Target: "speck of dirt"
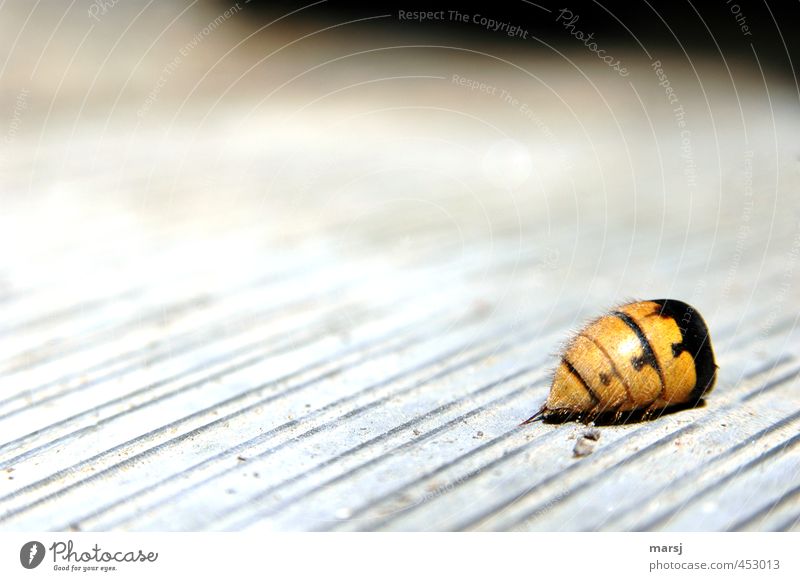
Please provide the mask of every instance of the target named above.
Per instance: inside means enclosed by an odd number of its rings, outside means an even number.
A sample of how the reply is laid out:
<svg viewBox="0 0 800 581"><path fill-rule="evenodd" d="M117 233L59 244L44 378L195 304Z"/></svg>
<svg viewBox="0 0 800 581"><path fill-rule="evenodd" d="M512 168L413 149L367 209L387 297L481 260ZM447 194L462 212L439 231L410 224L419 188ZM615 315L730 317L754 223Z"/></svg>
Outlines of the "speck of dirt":
<svg viewBox="0 0 800 581"><path fill-rule="evenodd" d="M601 431L596 428L589 428L582 433L582 438L588 439L594 441L599 441L601 435Z"/></svg>
<svg viewBox="0 0 800 581"><path fill-rule="evenodd" d="M594 450L594 441L583 438L579 438L576 442L572 452L575 457L582 457L590 455Z"/></svg>
<svg viewBox="0 0 800 581"><path fill-rule="evenodd" d="M595 447L601 436L601 432L599 429L592 427L588 427L577 439L573 451L573 455L576 457L582 457L587 456L593 453Z"/></svg>

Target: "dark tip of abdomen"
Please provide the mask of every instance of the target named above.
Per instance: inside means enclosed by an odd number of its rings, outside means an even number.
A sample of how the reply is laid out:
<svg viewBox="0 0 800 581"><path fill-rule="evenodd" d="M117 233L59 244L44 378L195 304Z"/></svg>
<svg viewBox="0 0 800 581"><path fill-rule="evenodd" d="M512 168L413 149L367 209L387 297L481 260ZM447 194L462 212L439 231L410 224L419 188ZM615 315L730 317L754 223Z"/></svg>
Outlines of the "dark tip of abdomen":
<svg viewBox="0 0 800 581"><path fill-rule="evenodd" d="M684 351L689 352L695 362L696 378L696 383L691 396L691 401L698 401L713 388L716 378L716 371L718 367L716 364L708 328L704 320L698 311L686 303L672 299L654 299L650 301L659 305L661 316L668 317L674 320L681 331L682 341L673 345L673 351L677 356Z"/></svg>

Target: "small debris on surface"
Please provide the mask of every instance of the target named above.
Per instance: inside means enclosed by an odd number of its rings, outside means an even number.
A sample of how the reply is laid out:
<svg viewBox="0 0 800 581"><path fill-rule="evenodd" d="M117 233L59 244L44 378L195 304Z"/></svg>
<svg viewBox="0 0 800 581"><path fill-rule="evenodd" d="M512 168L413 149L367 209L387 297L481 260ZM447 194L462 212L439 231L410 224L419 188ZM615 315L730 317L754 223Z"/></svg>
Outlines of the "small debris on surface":
<svg viewBox="0 0 800 581"><path fill-rule="evenodd" d="M484 435L485 434L481 431L478 431L473 438L474 439L482 438Z"/></svg>
<svg viewBox="0 0 800 581"><path fill-rule="evenodd" d="M574 457L582 457L587 456L593 453L595 447L601 436L601 431L594 427L588 427L577 439L573 451Z"/></svg>
<svg viewBox="0 0 800 581"><path fill-rule="evenodd" d="M590 440L583 438L579 438L576 443L573 449L573 453L575 457L581 457L589 455L593 452L594 448L594 443Z"/></svg>
<svg viewBox="0 0 800 581"><path fill-rule="evenodd" d="M601 436L601 432L598 428L590 427L582 433L582 437L588 439L592 441L599 441Z"/></svg>

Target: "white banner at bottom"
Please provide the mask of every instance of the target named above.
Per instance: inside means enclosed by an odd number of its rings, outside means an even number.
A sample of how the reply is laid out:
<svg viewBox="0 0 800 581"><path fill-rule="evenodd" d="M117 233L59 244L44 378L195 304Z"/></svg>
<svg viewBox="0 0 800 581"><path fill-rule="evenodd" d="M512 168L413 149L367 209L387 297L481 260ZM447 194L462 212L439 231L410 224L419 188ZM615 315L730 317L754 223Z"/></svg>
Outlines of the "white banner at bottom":
<svg viewBox="0 0 800 581"><path fill-rule="evenodd" d="M338 533L0 533L0 580L74 579L78 581L144 579L279 579L414 580L478 579L495 580L515 579L574 578L602 575L615 579L800 579L798 542L800 537L794 533Z"/></svg>

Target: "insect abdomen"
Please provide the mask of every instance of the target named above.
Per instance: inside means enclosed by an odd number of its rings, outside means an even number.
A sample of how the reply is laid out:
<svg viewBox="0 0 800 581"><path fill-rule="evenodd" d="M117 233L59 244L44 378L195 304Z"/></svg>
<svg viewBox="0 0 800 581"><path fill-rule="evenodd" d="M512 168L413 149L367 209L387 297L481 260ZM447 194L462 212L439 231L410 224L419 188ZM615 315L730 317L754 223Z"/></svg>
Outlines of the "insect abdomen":
<svg viewBox="0 0 800 581"><path fill-rule="evenodd" d="M552 387L545 406L533 417L554 415L592 417L612 412L619 416L624 412L643 410L648 413L675 405L696 402L714 386L716 367L706 325L699 313L685 303L667 299L658 299L624 305L593 322L579 332L570 342L555 373Z"/></svg>

